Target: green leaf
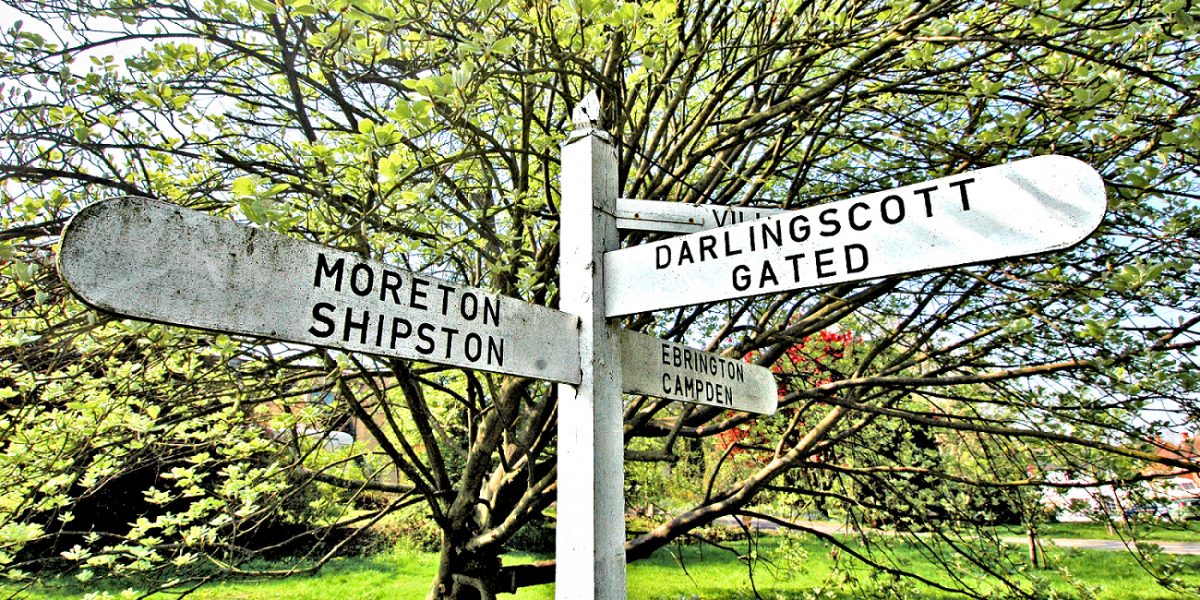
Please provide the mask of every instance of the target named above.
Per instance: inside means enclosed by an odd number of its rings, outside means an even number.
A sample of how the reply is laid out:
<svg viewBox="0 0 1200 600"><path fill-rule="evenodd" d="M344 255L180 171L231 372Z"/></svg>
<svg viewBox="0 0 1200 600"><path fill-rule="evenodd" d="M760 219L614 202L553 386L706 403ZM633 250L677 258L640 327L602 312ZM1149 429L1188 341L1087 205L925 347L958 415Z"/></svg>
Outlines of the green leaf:
<svg viewBox="0 0 1200 600"><path fill-rule="evenodd" d="M245 197L256 195L258 177L252 176L242 176L234 180L231 187L231 192L237 197Z"/></svg>
<svg viewBox="0 0 1200 600"><path fill-rule="evenodd" d="M268 14L275 14L278 8L275 3L264 0L247 0L248 4L253 8L261 12Z"/></svg>
<svg viewBox="0 0 1200 600"><path fill-rule="evenodd" d="M515 47L518 41L515 36L507 36L497 40L492 44L491 49L494 52L498 54L507 54Z"/></svg>

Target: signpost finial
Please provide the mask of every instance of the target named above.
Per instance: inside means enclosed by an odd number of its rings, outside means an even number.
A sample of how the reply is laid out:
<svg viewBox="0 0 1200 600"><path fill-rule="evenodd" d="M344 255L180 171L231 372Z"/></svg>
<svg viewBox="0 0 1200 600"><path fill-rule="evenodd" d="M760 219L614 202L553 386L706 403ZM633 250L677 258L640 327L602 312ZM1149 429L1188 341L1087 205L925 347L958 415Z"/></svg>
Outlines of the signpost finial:
<svg viewBox="0 0 1200 600"><path fill-rule="evenodd" d="M595 129L602 129L604 125L601 112L601 107L598 95L596 90L592 90L586 95L572 111L572 119L575 130L575 134L585 133Z"/></svg>

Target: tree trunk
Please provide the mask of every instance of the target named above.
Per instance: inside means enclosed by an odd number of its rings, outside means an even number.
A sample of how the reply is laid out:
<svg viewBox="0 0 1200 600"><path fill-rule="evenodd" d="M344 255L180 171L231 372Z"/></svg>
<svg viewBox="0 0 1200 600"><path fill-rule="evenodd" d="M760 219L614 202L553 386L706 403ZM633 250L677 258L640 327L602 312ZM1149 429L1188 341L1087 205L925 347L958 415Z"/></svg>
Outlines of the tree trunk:
<svg viewBox="0 0 1200 600"><path fill-rule="evenodd" d="M511 591L511 581L506 585L501 580L501 559L494 551L472 552L461 550L462 543L457 544L447 535L443 540L439 559L438 572L426 600L495 600L497 593Z"/></svg>
<svg viewBox="0 0 1200 600"><path fill-rule="evenodd" d="M1041 553L1037 538L1037 530L1035 526L1030 525L1027 532L1028 536L1028 544L1030 564L1035 569L1042 569Z"/></svg>

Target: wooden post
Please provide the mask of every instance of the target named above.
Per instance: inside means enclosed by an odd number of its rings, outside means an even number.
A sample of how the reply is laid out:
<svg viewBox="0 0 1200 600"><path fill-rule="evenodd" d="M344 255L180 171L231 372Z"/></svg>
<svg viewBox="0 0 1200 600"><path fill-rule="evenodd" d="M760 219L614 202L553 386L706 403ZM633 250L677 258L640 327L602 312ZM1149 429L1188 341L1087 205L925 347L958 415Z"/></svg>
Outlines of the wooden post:
<svg viewBox="0 0 1200 600"><path fill-rule="evenodd" d="M623 433L619 346L605 319L603 254L618 247L619 240L615 222L615 204L618 193L616 152L609 135L600 129L599 105L593 92L574 111L575 130L561 151L560 309L581 318L579 344L582 380L579 386L559 385L557 526L556 533L556 599L625 599L624 507L623 498Z"/></svg>

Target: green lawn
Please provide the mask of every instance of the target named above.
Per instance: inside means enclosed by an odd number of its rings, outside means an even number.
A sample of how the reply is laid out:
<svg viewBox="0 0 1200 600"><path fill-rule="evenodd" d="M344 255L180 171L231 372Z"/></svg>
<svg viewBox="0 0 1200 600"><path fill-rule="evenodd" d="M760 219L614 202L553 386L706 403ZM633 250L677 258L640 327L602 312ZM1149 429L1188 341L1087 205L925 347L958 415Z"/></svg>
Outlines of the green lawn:
<svg viewBox="0 0 1200 600"><path fill-rule="evenodd" d="M1038 535L1044 538L1103 539L1128 539L1131 533L1130 526L1121 522L1114 522L1111 529L1100 523L1052 523L1039 526ZM1132 524L1132 531L1138 540L1153 541L1173 541L1200 542L1200 521L1189 521L1184 523L1172 522L1151 521ZM1002 535L1013 535L1022 536L1026 535L1026 529L1013 527L1003 527L998 529Z"/></svg>
<svg viewBox="0 0 1200 600"><path fill-rule="evenodd" d="M660 552L649 560L630 565L628 579L629 598L649 600L689 598L693 596L705 600L732 600L752 597L747 569L731 556L709 548L688 547L680 554L677 550ZM1052 553L1053 568L1037 573L1047 581L1041 589L1053 589L1066 598L1079 597L1078 590L1082 584L1096 589L1098 598L1116 600L1158 600L1195 598L1196 594L1175 594L1162 589L1153 582L1128 554L1120 553L1063 550ZM885 591L872 586L888 577L876 577L865 567L858 566L834 575L831 547L819 542L809 541L799 545L808 560L776 561L774 565L761 563L755 577L755 586L764 598L805 599L805 593L818 588L827 592L819 598L841 599L885 597ZM904 542L883 548L907 568L931 579L944 579L946 570L924 558L918 549ZM962 598L924 585L897 584L915 598ZM1200 557L1188 557L1181 561L1184 581L1194 587L1200 587ZM775 546L775 539L763 543L769 561ZM981 582L971 586L978 590L987 589L989 584ZM852 564L843 559L840 563L844 569ZM1013 549L1014 555L1021 555L1022 549Z"/></svg>
<svg viewBox="0 0 1200 600"><path fill-rule="evenodd" d="M325 600L333 595L342 600L424 598L434 571L436 555L396 551L368 557L336 560L318 575L262 580L229 580L207 584L194 593L192 598L218 600L264 600L285 597L291 600ZM628 571L628 597L632 600L728 600L753 598L748 568L733 555L714 548L695 546L673 547L656 553L651 559L631 564ZM785 559L778 537L763 540L753 583L765 599L807 599L814 590L825 590L820 599L835 600L884 596L876 581L888 582L888 577L873 577L865 567L853 567L845 558L835 561L831 547L813 539L799 540L790 548L792 560ZM1067 551L1053 552L1054 569L1037 572L1045 581L1038 589L1058 591L1063 598L1081 597L1078 588L1084 584L1095 588L1099 599L1122 600L1179 600L1196 596L1165 591L1148 578L1127 553ZM901 542L873 549L889 553L907 567L930 578L944 579L948 569L926 560L917 549ZM57 600L81 598L88 590L73 584L61 588L41 587L28 594L32 599ZM1200 556L1179 558L1181 579L1200 588ZM959 597L922 585L900 584L912 598L946 599ZM521 600L552 599L553 586L522 589L515 597ZM978 590L994 589L994 584L972 580L972 587ZM7 596L14 588L0 588L0 596ZM105 590L118 594L121 586L112 586ZM745 542L736 545L739 552L746 553Z"/></svg>
<svg viewBox="0 0 1200 600"><path fill-rule="evenodd" d="M331 596L347 600L424 598L436 569L437 555L432 553L414 553L388 553L365 557L335 559L315 576L295 575L284 578L250 579L232 579L206 584L191 594L189 598L210 600L268 600L284 597L295 600L316 599L328 600ZM54 584L39 587L29 592L28 597L32 600L65 600L82 598L89 591L107 592L117 597L130 583L105 582L102 586L83 587L70 580L60 580ZM6 598L14 589L11 584L0 589L0 598ZM273 569L286 569L288 565L272 564L265 567Z"/></svg>

